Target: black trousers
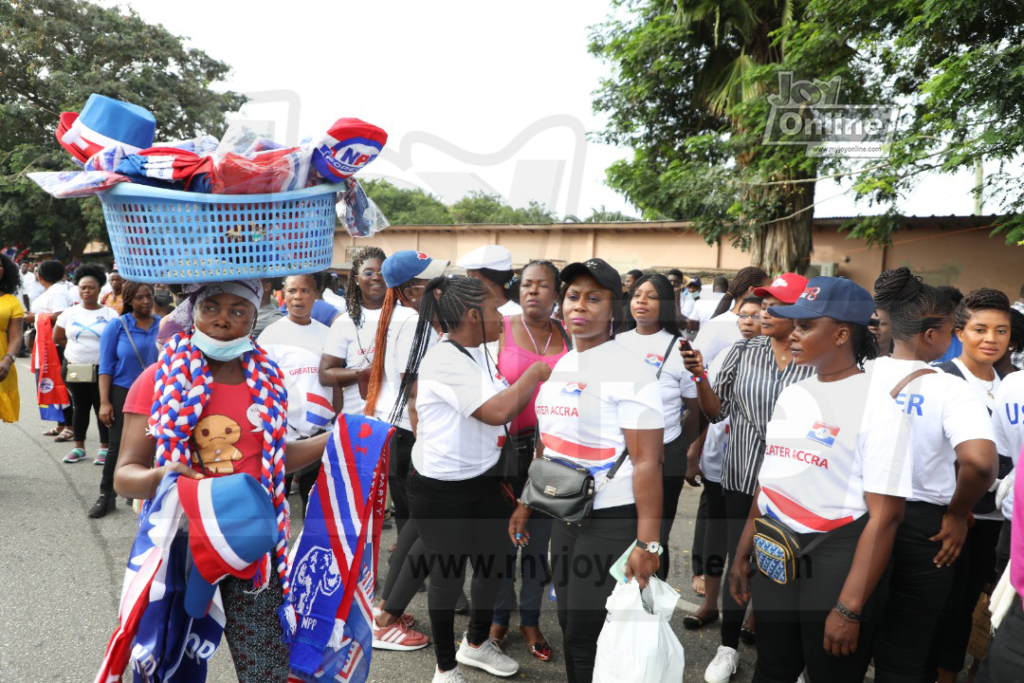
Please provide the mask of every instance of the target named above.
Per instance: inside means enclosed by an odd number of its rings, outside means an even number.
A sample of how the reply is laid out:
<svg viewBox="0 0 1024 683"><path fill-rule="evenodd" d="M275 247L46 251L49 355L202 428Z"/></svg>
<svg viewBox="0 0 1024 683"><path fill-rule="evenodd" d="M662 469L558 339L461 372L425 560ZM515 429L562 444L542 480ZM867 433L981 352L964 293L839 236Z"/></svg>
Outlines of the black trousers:
<svg viewBox="0 0 1024 683"><path fill-rule="evenodd" d="M596 510L581 526L554 520L551 542L552 570L557 600L557 614L563 637L563 649L568 683L592 683L598 640L607 615L605 604L615 586L615 579L608 573L611 567L636 540L637 530L637 513L634 505Z"/></svg>
<svg viewBox="0 0 1024 683"><path fill-rule="evenodd" d="M723 490L723 500L726 518L727 545L729 557L728 567L730 572L735 561L736 550L753 502L753 496L737 491ZM723 646L737 649L739 644L739 636L746 613L746 604L737 603L733 598L730 589L722 590L723 617L721 630ZM758 644L762 630L758 628Z"/></svg>
<svg viewBox="0 0 1024 683"><path fill-rule="evenodd" d="M407 490L408 481L412 470L411 459L412 448L415 442L415 437L411 431L402 428L396 427L390 443L389 478L389 484L396 527L396 531L400 534L410 517L410 511L409 496Z"/></svg>
<svg viewBox="0 0 1024 683"><path fill-rule="evenodd" d="M473 563L473 576L471 584L471 612L467 638L471 645L479 645L488 639L496 596L513 547L507 533L510 506L503 496L499 478L484 476L462 481L441 481L414 473L409 480L410 509L423 542L430 569L428 606L437 664L440 670L447 671L456 667L454 631L455 607L464 585L467 560Z"/></svg>
<svg viewBox="0 0 1024 683"><path fill-rule="evenodd" d="M123 407L130 389L112 384L110 388L110 397L114 413L114 420L109 429L109 447L100 482L100 493L106 495L113 495L114 491L113 486L114 473L115 473L124 423Z"/></svg>
<svg viewBox="0 0 1024 683"><path fill-rule="evenodd" d="M995 633L986 656L980 666L975 683L1024 683L1024 613L1020 597L1017 598Z"/></svg>
<svg viewBox="0 0 1024 683"><path fill-rule="evenodd" d="M941 548L941 543L928 540L940 531L946 507L923 502L907 502L904 518L897 531L892 558L892 571L884 614L874 645L875 683L918 683L922 677L934 631L951 586L955 571L954 567L935 567L934 558Z"/></svg>
<svg viewBox="0 0 1024 683"><path fill-rule="evenodd" d="M725 567L728 551L727 547L726 514L722 488L720 483L704 480L695 528L692 550L692 571L695 576L721 577Z"/></svg>
<svg viewBox="0 0 1024 683"><path fill-rule="evenodd" d="M966 652L972 628L973 613L985 584L995 582L996 547L1003 522L991 520L976 520L974 526L969 529L962 552L954 567L954 578L939 621L932 640L923 679L931 683L936 680L937 668L958 672L964 668Z"/></svg>
<svg viewBox="0 0 1024 683"><path fill-rule="evenodd" d="M679 499L685 484L686 450L688 445L682 434L681 435L672 441L664 445L663 494L662 520L660 530L660 543L664 550L661 556L657 576L664 580L668 577L670 566L670 534L677 512Z"/></svg>
<svg viewBox="0 0 1024 683"><path fill-rule="evenodd" d="M416 525L416 520L410 519L399 534L395 549L390 558L387 575L381 596L385 600L384 611L399 618L404 612L423 583L429 575L429 567L425 547Z"/></svg>
<svg viewBox="0 0 1024 683"><path fill-rule="evenodd" d="M100 443L109 444L109 431L106 425L99 421L100 396L98 382L71 382L66 385L71 396L73 413L72 420L75 441L85 441L90 421L90 412L96 414Z"/></svg>
<svg viewBox="0 0 1024 683"><path fill-rule="evenodd" d="M866 515L857 521L835 530L800 561L797 577L782 586L764 576L754 565L752 584L754 611L757 622L757 660L753 680L757 683L794 683L806 666L810 681L832 683L862 683L871 655L871 646L884 605L884 595L888 576L884 575L863 609L856 653L846 657L832 657L823 648L825 621L836 603L849 573L856 546L867 520ZM797 534L803 547L817 534Z"/></svg>

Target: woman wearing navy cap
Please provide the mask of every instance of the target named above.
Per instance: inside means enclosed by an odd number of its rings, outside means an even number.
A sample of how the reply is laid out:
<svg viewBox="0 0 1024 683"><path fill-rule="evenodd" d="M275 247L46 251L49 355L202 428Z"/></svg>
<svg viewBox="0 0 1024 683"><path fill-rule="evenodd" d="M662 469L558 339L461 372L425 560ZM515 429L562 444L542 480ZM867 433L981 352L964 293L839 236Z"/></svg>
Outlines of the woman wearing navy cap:
<svg viewBox="0 0 1024 683"><path fill-rule="evenodd" d="M746 602L755 593L754 609L758 625L757 660L754 681L793 682L806 667L810 681L862 682L870 658L872 638L877 627L894 539L904 512L905 498L912 493L912 464L905 416L895 403L860 367L878 351L867 326L875 306L869 293L848 279L821 277L811 279L795 305L771 307L771 316L796 320L790 347L797 364L814 368L817 375L783 389L766 430L766 446L755 498L729 576L733 599ZM781 562L783 545L800 558L792 563ZM750 556L756 550L755 567Z"/></svg>

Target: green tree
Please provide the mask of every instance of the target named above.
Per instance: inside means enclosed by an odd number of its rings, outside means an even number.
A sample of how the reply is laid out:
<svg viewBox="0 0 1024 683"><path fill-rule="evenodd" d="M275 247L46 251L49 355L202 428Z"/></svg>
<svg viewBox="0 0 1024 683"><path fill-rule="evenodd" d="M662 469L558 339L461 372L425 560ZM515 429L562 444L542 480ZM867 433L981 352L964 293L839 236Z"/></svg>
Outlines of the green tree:
<svg viewBox="0 0 1024 683"><path fill-rule="evenodd" d="M224 113L239 109L245 98L233 92L217 93L209 86L227 76L230 67L199 50L186 47L183 40L157 25L146 24L133 10L110 9L79 0L0 0L0 243L19 242L38 250L51 250L64 257L78 255L89 242L106 237L99 200L53 200L24 175L29 171L74 170L70 156L57 144L54 134L61 111L79 111L92 92L141 105L153 113L157 122L157 141L189 138L201 133L221 135L225 127Z"/></svg>
<svg viewBox="0 0 1024 683"><path fill-rule="evenodd" d="M533 200L524 208L512 208L498 195L477 190L471 192L450 207L450 211L455 223L464 224L531 224L557 222L557 216L546 206Z"/></svg>
<svg viewBox="0 0 1024 683"><path fill-rule="evenodd" d="M623 194L649 218L659 215L691 220L709 243L728 238L751 251L752 262L771 272L800 269L810 254L814 184L803 182L830 165L805 156L803 147L762 145L770 105L766 97L775 90L779 73L787 71L826 82L838 74L857 84L864 79L852 70L851 51L838 35L815 34L804 29L805 0L615 0L616 15L593 31L590 51L613 65L613 77L605 79L595 95L595 108L610 115L603 140L634 147L634 158L618 162L608 169L608 183ZM859 86L847 94L860 95Z"/></svg>
<svg viewBox="0 0 1024 683"><path fill-rule="evenodd" d="M419 188L411 189L399 188L384 179L375 179L361 183L366 193L378 206L393 225L450 225L453 221L448 206L439 199Z"/></svg>
<svg viewBox="0 0 1024 683"><path fill-rule="evenodd" d="M600 208L592 209L591 214L582 222L591 223L618 222L634 222L638 220L636 217L630 216L618 211L608 211L603 204Z"/></svg>

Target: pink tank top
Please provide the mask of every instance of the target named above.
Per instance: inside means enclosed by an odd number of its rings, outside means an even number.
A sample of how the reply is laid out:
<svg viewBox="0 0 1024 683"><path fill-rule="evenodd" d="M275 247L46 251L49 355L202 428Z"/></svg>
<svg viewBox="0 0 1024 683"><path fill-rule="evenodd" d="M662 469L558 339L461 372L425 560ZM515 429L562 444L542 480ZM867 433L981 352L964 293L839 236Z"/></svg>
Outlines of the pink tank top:
<svg viewBox="0 0 1024 683"><path fill-rule="evenodd" d="M538 361L544 362L553 369L556 364L567 352L564 342L562 350L556 355L550 356L542 356L518 346L514 338L511 327L510 316L504 316L504 324L505 344L503 349L499 354L497 362L499 370L509 384L514 384L532 364ZM522 412L512 420L509 432L514 435L528 429L534 429L537 424L535 408L535 401L540 388L538 383L529 402ZM559 332L555 331L555 335L561 336Z"/></svg>

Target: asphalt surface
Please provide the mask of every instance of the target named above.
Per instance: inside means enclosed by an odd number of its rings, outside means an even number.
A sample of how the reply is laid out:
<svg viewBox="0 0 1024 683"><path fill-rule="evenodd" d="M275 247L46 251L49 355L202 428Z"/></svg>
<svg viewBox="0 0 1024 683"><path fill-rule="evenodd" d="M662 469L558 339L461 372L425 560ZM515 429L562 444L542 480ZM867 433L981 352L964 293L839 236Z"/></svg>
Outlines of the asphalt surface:
<svg viewBox="0 0 1024 683"><path fill-rule="evenodd" d="M0 683L45 681L49 683L93 681L116 622L116 614L126 559L136 531L136 514L119 499L116 511L96 521L85 514L97 498L101 468L90 463L98 447L96 428L92 425L85 446L91 459L70 465L60 462L71 447L40 434L53 424L40 421L26 359L17 360L22 401L20 422L0 425L0 511L5 529L0 564L2 607L0 611ZM682 593L672 624L686 651L686 683L702 681L704 669L719 645L719 623L698 632L684 631L681 619L696 607L688 563L699 490L688 488L684 491L670 546L674 555L669 583ZM560 634L553 603L544 598L541 627L555 651L552 662L540 662L528 655L515 615L504 650L523 665L513 681L564 681ZM434 670L433 650L429 648L412 653L374 652L370 681L430 681ZM209 682L224 683L236 680L227 645L223 643L211 661ZM749 680L753 672L754 648L740 644L741 664L734 681ZM408 610L417 616L417 627L428 633L426 594L418 594ZM395 531L385 531L382 538L381 581L387 568L388 549L395 540ZM469 681L496 681L495 677L472 669L464 671ZM456 630L466 627L467 617L456 617ZM294 533L302 527L293 510ZM299 499L294 493L292 504L297 508Z"/></svg>

